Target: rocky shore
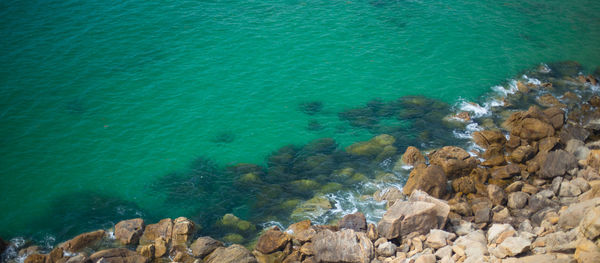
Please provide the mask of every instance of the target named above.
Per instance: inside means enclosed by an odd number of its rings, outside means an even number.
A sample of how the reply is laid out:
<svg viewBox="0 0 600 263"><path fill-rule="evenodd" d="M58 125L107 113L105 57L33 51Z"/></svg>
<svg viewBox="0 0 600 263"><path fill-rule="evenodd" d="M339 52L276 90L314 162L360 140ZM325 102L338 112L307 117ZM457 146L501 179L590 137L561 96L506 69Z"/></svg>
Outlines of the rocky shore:
<svg viewBox="0 0 600 263"><path fill-rule="evenodd" d="M47 251L35 246L20 248L18 254L26 263L89 262L205 262L209 263L224 262L355 262L360 263L399 262L600 262L600 100L597 76L580 74L573 64L565 63L556 68L541 67L511 84L513 88L493 106L488 107L490 114L478 114L479 104L469 103L446 120L478 125L469 134L473 143L471 148L447 146L432 150L409 147L397 159L396 166L412 167L404 188L391 187L380 189L369 198L386 203L386 212L378 222L368 223L364 214L358 212L346 215L335 224L319 225L307 220L297 222L284 229L272 227L263 230L256 242L245 246L236 244L234 235L224 242L199 234L200 226L188 218L164 219L150 225L140 218L121 221L112 230L99 230L79 235ZM394 136L383 134L345 148L349 154L369 155L380 161L392 157ZM331 209L329 202L315 197L296 206L294 212ZM254 231L256 226L227 213L218 223L246 231ZM0 252L16 248L0 238Z"/></svg>

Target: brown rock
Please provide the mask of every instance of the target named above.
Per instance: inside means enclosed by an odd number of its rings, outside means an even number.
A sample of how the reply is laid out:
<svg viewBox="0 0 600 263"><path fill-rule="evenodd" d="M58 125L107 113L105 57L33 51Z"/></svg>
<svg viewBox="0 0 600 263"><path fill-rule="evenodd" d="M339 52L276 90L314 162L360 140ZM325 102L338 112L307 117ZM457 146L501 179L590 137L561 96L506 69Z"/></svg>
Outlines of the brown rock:
<svg viewBox="0 0 600 263"><path fill-rule="evenodd" d="M406 196L401 192L403 191L399 189L396 187L392 186L384 189L378 190L373 194L373 196L374 200L379 202L384 201L388 201L387 205L390 206L397 200L403 199Z"/></svg>
<svg viewBox="0 0 600 263"><path fill-rule="evenodd" d="M29 255L24 261L24 263L44 263L47 261L48 257L48 255L38 254L31 254L33 255Z"/></svg>
<svg viewBox="0 0 600 263"><path fill-rule="evenodd" d="M488 169L480 168L477 168L473 169L469 175L469 176L473 181L475 183L485 184L487 181L489 177L489 173Z"/></svg>
<svg viewBox="0 0 600 263"><path fill-rule="evenodd" d="M115 225L115 238L125 245L131 245L129 244L136 245L139 241L139 239L143 232L145 225L143 219L139 218L135 219L125 220L120 222Z"/></svg>
<svg viewBox="0 0 600 263"><path fill-rule="evenodd" d="M578 263L596 263L600 261L600 248L595 244L591 241L586 239L582 239L577 244L574 256Z"/></svg>
<svg viewBox="0 0 600 263"><path fill-rule="evenodd" d="M487 186L487 192L490 199L494 205L504 205L506 201L506 194L503 189L495 185L491 184Z"/></svg>
<svg viewBox="0 0 600 263"><path fill-rule="evenodd" d="M281 232L279 228L275 227L266 231L265 233L261 235L259 239L255 249L259 251L264 254L269 254L282 249L290 242L290 237L285 233Z"/></svg>
<svg viewBox="0 0 600 263"><path fill-rule="evenodd" d="M470 176L464 176L453 180L451 184L454 191L457 192L461 192L465 194L474 193L476 192L475 185L475 184Z"/></svg>
<svg viewBox="0 0 600 263"><path fill-rule="evenodd" d="M303 231L307 230L311 228L311 221L309 220L304 220L299 222L298 222L291 225L287 228L285 232L293 237L294 237L299 233Z"/></svg>
<svg viewBox="0 0 600 263"><path fill-rule="evenodd" d="M477 165L477 159L469 155L464 149L458 147L452 146L445 146L440 149L433 152L429 154L429 159L431 164L438 165L442 168L447 177L450 179L468 175Z"/></svg>
<svg viewBox="0 0 600 263"><path fill-rule="evenodd" d="M594 207L586 211L579 225L579 229L582 234L587 238L591 240L595 240L600 234L600 207Z"/></svg>
<svg viewBox="0 0 600 263"><path fill-rule="evenodd" d="M484 130L485 131L478 132L474 132L472 136L475 143L485 149L487 149L492 145L496 144L501 146L505 144L506 142L506 138L500 131Z"/></svg>
<svg viewBox="0 0 600 263"><path fill-rule="evenodd" d="M144 245L151 243L158 238L162 238L168 243L171 239L173 231L173 221L169 218L163 219L158 222L159 223L147 225L142 236L140 238L140 244Z"/></svg>
<svg viewBox="0 0 600 263"><path fill-rule="evenodd" d="M549 124L538 119L531 118L527 118L520 122L518 126L511 130L511 134L518 135L520 138L528 140L537 140L554 135L554 128Z"/></svg>
<svg viewBox="0 0 600 263"><path fill-rule="evenodd" d="M543 111L544 115L548 118L549 122L553 127L555 130L559 130L563 126L565 118L565 112L561 109L558 107L553 107L547 109Z"/></svg>
<svg viewBox="0 0 600 263"><path fill-rule="evenodd" d="M200 237L193 242L190 246L191 252L192 250L192 255L197 258L203 258L214 251L216 248L224 246L223 245L223 243L212 238L207 236L203 236L205 237Z"/></svg>
<svg viewBox="0 0 600 263"><path fill-rule="evenodd" d="M520 175L521 171L519 166L515 164L507 164L509 165L499 167L495 167L492 171L491 176L496 179L506 179L511 178L514 176Z"/></svg>
<svg viewBox="0 0 600 263"><path fill-rule="evenodd" d="M188 243L191 239L195 232L196 226L194 222L184 217L180 217L174 220L173 227L172 239L174 244Z"/></svg>
<svg viewBox="0 0 600 263"><path fill-rule="evenodd" d="M367 229L367 225L365 215L359 212L356 212L356 213L345 215L338 224L340 230L341 229L351 229L355 231L356 232L365 232Z"/></svg>
<svg viewBox="0 0 600 263"><path fill-rule="evenodd" d="M374 256L373 245L364 233L357 233L350 229L345 229L338 232L334 232L327 230L321 231L314 237L313 250L316 262L337 262L360 263L369 263Z"/></svg>
<svg viewBox="0 0 600 263"><path fill-rule="evenodd" d="M279 251L271 253L272 254L264 254L256 250L255 250L251 252L255 257L258 262L261 263L278 263L283 262L284 258L285 260L286 255L283 251Z"/></svg>
<svg viewBox="0 0 600 263"><path fill-rule="evenodd" d="M404 154L402 156L402 162L407 165L415 165L419 163L425 163L425 158L421 152L415 147L411 146L409 146L406 150Z"/></svg>
<svg viewBox="0 0 600 263"><path fill-rule="evenodd" d="M547 137L539 141L539 152L548 152L554 149L554 148L558 143L560 140L559 138L555 137Z"/></svg>
<svg viewBox="0 0 600 263"><path fill-rule="evenodd" d="M586 161L588 165L597 171L599 171L600 169L600 150L594 149L596 150L591 150L588 156Z"/></svg>
<svg viewBox="0 0 600 263"><path fill-rule="evenodd" d="M509 158L512 162L517 163L523 163L528 160L532 158L535 154L536 152L535 148L529 145L525 145L527 146L520 146L515 149L511 154Z"/></svg>
<svg viewBox="0 0 600 263"><path fill-rule="evenodd" d="M141 255L147 258L152 259L154 258L155 252L155 246L152 244L148 244L150 245L141 245L137 247L136 252Z"/></svg>
<svg viewBox="0 0 600 263"><path fill-rule="evenodd" d="M370 223L367 228L367 237L372 241L374 241L378 239L379 238L379 234L377 230L377 228L374 224Z"/></svg>
<svg viewBox="0 0 600 263"><path fill-rule="evenodd" d="M445 174L441 167L436 165L432 165L428 167L422 164L412 170L406 183L403 189L403 194L409 195L415 190L422 190L435 197L438 198L445 196L446 192L446 185L447 179Z"/></svg>
<svg viewBox="0 0 600 263"><path fill-rule="evenodd" d="M256 259L247 249L240 245L235 244L225 248L223 247L219 247L204 259L204 263L256 263L257 261Z"/></svg>
<svg viewBox="0 0 600 263"><path fill-rule="evenodd" d="M389 208L381 220L378 224L377 229L380 236L391 239L406 235L413 232L418 232L422 234L428 233L430 229L434 229L438 227L438 222L434 204L420 201L413 202L399 201Z"/></svg>
<svg viewBox="0 0 600 263"><path fill-rule="evenodd" d="M96 252L90 256L90 260L93 262L119 263L144 263L148 262L148 258L138 254L135 252L125 248L112 248L114 249L109 249Z"/></svg>
<svg viewBox="0 0 600 263"><path fill-rule="evenodd" d="M556 106L557 107L566 108L566 105L562 104L557 98L552 95L552 94L547 93L537 98L538 103L543 106L548 107L552 107Z"/></svg>
<svg viewBox="0 0 600 263"><path fill-rule="evenodd" d="M72 239L61 244L60 247L66 251L74 253L74 252L78 252L87 247L92 246L96 244L105 236L106 232L103 230L98 230L91 232L81 234Z"/></svg>
<svg viewBox="0 0 600 263"><path fill-rule="evenodd" d="M530 196L526 193L522 192L515 192L510 194L509 193L507 206L512 209L522 209L526 204L529 197Z"/></svg>

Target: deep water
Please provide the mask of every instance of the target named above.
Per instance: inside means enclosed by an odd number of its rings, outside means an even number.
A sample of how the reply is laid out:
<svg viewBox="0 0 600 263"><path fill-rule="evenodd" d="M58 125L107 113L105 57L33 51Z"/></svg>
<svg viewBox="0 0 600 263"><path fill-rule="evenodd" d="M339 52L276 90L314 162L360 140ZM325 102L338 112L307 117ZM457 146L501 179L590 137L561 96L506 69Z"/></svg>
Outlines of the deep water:
<svg viewBox="0 0 600 263"><path fill-rule="evenodd" d="M218 236L230 231L213 225L226 213L233 213L260 228L263 224L286 224L295 205L327 187L338 211L317 220L333 220L341 208L353 210L378 210L377 204L354 202L375 189L356 174L375 181L382 176L370 173L375 169L390 171L390 161L350 156L343 149L350 144L383 133L395 136L396 155L412 144L423 149L464 142L451 134L455 128L441 121L461 100L483 101L490 88L541 64L573 59L583 65L574 72L592 72L600 63L600 2L588 0L560 1L407 1L387 0L335 1L97 1L47 0L43 1L0 1L0 50L0 212L0 236L6 239L22 236L51 244L92 229L107 228L122 219L142 216L150 222L166 217L189 216L203 225L203 233ZM348 166L354 168L352 177L332 176ZM574 75L556 69L552 74ZM396 183L402 183L402 174L396 174ZM319 191L307 181L318 182ZM249 240L253 233L241 233Z"/></svg>

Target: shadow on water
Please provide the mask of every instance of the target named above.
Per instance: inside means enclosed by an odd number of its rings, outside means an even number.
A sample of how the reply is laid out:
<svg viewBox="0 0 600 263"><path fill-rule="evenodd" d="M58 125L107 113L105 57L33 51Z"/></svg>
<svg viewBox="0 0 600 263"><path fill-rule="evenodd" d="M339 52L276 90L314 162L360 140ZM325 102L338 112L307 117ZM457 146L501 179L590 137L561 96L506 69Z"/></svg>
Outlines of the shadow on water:
<svg viewBox="0 0 600 263"><path fill-rule="evenodd" d="M298 105L298 109L302 112L308 115L314 115L322 111L323 107L323 103L319 101L313 101L309 102L305 102L301 103Z"/></svg>
<svg viewBox="0 0 600 263"><path fill-rule="evenodd" d="M210 140L214 143L223 143L227 144L228 143L232 143L235 139L235 134L231 132L227 131L224 131L219 133L214 137Z"/></svg>

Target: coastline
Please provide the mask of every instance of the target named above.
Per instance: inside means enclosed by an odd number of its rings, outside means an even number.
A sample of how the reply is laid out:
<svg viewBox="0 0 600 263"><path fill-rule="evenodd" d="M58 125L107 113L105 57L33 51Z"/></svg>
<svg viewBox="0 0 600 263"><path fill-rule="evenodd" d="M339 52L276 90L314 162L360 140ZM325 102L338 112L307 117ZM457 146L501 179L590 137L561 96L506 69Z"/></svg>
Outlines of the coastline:
<svg viewBox="0 0 600 263"><path fill-rule="evenodd" d="M370 262L374 260L398 262L409 259L430 263L436 257L447 262L464 262L496 261L502 258L543 255L554 260L585 258L586 253L596 253L598 235L588 234L588 225L581 226L582 218L594 217L583 213L582 203L592 212L597 203L589 201L599 196L597 152L598 108L600 104L597 82L598 76L581 76L575 65L566 63L563 69L543 66L527 75L509 83L508 88L496 89L499 96L479 104L465 102L455 114L443 116L437 114L427 115L425 126L430 125L433 131L442 122L464 128L458 134L473 140L465 149L452 146L432 150L425 156L418 150L427 150L428 145L416 145L400 157L394 144L399 137L386 134L379 135L368 141L354 144L344 150L355 158L366 158L381 162L391 157L397 169L411 170L406 187L378 189L372 200L387 202L387 212L377 224L367 222L365 215L355 214L346 216L336 225L313 225L307 221L300 221L283 232L278 229L270 229L263 233L254 245L246 242L252 253L237 244L225 248L219 241L203 237L194 241L199 225L186 218L165 219L155 224L146 225L138 220L120 222L113 232L102 230L83 234L54 248L47 255L34 248L18 248L26 262L79 262L112 258L107 262L137 262L169 260L181 262L229 262L227 258L233 256L232 261L253 262L323 262ZM333 206L322 191L328 178L317 181L306 178L294 178L292 187L310 189L299 194L314 194L305 201L299 200L289 203L290 219L298 221L304 218L322 218ZM228 241L238 241L256 231L256 226L231 214L226 214L217 225L231 231ZM383 182L397 180L393 174L382 174L373 179L357 171L335 169L343 184L355 184L375 179ZM250 187L264 176L244 166L237 182ZM412 216L425 224L413 225L393 215ZM570 223L567 212L580 212L579 221ZM568 245L552 243L546 236L567 240ZM351 118L358 125L372 125L359 118ZM406 100L417 104L429 102L413 97ZM406 231L407 225L418 229L418 235ZM270 164L277 164L288 153L284 152ZM331 142L318 144L331 152ZM287 179L267 174L278 181ZM327 186L333 189L341 187L337 184ZM194 253L194 246L204 252ZM122 250L120 243L131 250ZM335 254L341 249L347 252Z"/></svg>

